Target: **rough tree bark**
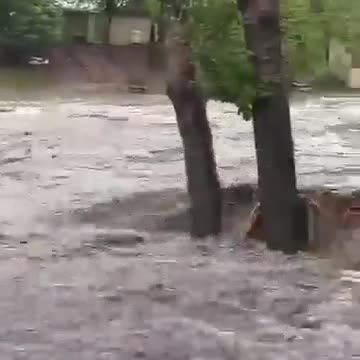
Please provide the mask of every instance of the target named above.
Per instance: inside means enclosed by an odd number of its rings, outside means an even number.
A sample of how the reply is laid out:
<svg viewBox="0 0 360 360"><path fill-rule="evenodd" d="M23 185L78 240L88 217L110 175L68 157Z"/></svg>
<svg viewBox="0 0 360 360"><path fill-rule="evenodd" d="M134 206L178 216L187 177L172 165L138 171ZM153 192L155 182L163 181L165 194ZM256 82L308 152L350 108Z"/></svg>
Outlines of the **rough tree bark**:
<svg viewBox="0 0 360 360"><path fill-rule="evenodd" d="M191 49L178 38L171 40L168 48L169 58L169 76L167 86L167 94L174 107L179 131L183 142L187 187L191 205L190 213L191 221L191 237L205 237L209 235L218 235L221 231L221 191L216 168L216 162L214 157L212 136L206 113L206 104L195 79L195 67L192 62Z"/></svg>
<svg viewBox="0 0 360 360"><path fill-rule="evenodd" d="M298 197L296 182L296 178L293 143L288 100L281 79L282 62L281 49L280 10L279 0L237 0L238 8L243 16L247 46L252 53L258 82L272 82L272 95L258 98L253 105L253 121L258 169L259 198L264 225L265 238L270 249L281 250L287 253L293 253L305 246L306 240L306 231L305 210Z"/></svg>

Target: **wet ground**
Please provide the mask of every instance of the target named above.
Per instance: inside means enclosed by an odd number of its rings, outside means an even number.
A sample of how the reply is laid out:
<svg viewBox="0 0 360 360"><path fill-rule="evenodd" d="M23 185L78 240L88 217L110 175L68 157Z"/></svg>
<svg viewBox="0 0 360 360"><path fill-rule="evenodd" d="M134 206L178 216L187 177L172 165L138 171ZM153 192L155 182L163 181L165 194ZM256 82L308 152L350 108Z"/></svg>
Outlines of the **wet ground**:
<svg viewBox="0 0 360 360"><path fill-rule="evenodd" d="M260 245L241 244L241 227L228 232L223 238L194 244L183 231L186 223L179 216L186 205L181 146L172 109L165 97L144 97L109 96L98 100L92 97L69 100L53 97L42 101L19 99L0 103L0 195L1 199L0 270L0 359L112 359L189 360L212 359L360 359L360 346L357 339L360 334L359 278L356 273L344 276L328 261L302 254L290 257L264 250ZM360 180L359 161L360 152L359 131L360 98L330 97L318 96L294 100L292 110L299 185L356 188ZM224 187L233 183L256 183L256 172L251 124L241 120L231 105L211 103L209 107L220 174Z"/></svg>

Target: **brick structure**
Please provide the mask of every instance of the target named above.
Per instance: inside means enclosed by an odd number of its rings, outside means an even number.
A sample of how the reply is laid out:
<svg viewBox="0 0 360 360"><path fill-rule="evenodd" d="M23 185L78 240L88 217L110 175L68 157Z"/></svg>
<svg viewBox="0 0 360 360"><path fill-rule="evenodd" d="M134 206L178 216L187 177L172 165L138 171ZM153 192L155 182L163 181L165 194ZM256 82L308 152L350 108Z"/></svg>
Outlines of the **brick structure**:
<svg viewBox="0 0 360 360"><path fill-rule="evenodd" d="M321 254L327 255L340 261L342 266L357 267L360 262L360 198L359 194L353 193L340 193L336 191L325 191L312 195L309 199L308 203L309 225L309 242L311 250L315 251Z"/></svg>
<svg viewBox="0 0 360 360"><path fill-rule="evenodd" d="M307 204L308 222L308 238L309 250L318 254L332 257L340 261L342 266L351 267L356 267L360 266L360 193L341 193L337 191L312 191L303 194ZM263 224L259 204L257 204L250 215L248 231L246 233L246 237L254 239L264 241Z"/></svg>

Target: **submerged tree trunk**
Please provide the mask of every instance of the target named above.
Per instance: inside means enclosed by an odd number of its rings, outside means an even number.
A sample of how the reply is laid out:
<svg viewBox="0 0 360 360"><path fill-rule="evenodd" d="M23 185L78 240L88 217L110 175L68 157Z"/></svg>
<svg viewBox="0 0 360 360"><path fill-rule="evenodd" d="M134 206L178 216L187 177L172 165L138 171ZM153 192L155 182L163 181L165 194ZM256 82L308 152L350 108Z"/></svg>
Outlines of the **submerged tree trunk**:
<svg viewBox="0 0 360 360"><path fill-rule="evenodd" d="M280 7L279 0L238 0L238 7L244 17L245 35L248 48L254 54L253 58L259 82L272 82L272 92L270 96L260 97L253 105L253 118L259 182L259 196L266 240L269 248L277 250L282 250L287 253L292 253L304 247L306 240L306 227L304 206L300 202L297 193L293 143L288 100L281 79L282 66L280 20Z"/></svg>
<svg viewBox="0 0 360 360"><path fill-rule="evenodd" d="M195 67L192 62L190 49L179 40L172 40L169 49L169 77L167 87L167 94L174 107L179 130L183 143L188 192L191 204L191 236L196 237L205 237L209 235L218 235L221 231L221 191L216 168L216 162L214 157L212 136L206 113L206 104L195 79Z"/></svg>

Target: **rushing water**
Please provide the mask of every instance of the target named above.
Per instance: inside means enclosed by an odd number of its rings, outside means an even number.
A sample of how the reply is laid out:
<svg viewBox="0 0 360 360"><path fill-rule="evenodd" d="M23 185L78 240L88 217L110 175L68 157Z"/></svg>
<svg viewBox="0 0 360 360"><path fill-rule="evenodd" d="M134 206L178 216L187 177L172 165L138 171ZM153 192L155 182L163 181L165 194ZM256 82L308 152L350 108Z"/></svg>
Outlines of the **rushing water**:
<svg viewBox="0 0 360 360"><path fill-rule="evenodd" d="M172 108L164 98L154 97L137 97L115 100L111 98L100 101L88 101L80 99L71 102L53 101L25 102L6 102L0 105L14 111L0 113L0 131L2 146L2 157L3 193L14 203L15 198L22 202L29 200L33 207L39 206L45 201L47 206L64 208L76 199L87 202L97 201L104 196L121 196L144 190L157 190L173 187L183 188L184 182L181 142L177 130ZM292 104L292 112L298 176L300 185L311 186L324 185L356 188L360 179L359 162L360 146L357 139L360 128L357 116L360 111L360 98L332 98L316 97ZM221 178L224 184L235 182L256 182L256 171L251 123L240 119L234 106L212 102L209 106L209 115L212 123L216 153ZM14 180L14 174L26 181Z"/></svg>
<svg viewBox="0 0 360 360"><path fill-rule="evenodd" d="M98 100L90 99L29 101L21 100L0 103L0 162L0 220L1 224L0 309L2 324L0 335L0 359L146 359L155 360L246 359L350 359L360 357L358 337L360 328L357 273L346 274L342 280L326 262L303 255L288 257L256 247L234 249L225 242L219 247L211 243L192 244L185 234L149 232L140 234L127 229L125 236L119 227L146 220L145 213L174 210L185 183L182 150L172 107L164 97L146 96L116 98L111 96ZM291 107L299 182L302 186L329 186L356 188L360 180L360 152L359 131L360 98L310 97L292 103ZM256 183L256 169L251 122L241 120L232 105L211 102L209 109L220 176L224 185L239 182ZM130 196L131 202L123 203Z"/></svg>

